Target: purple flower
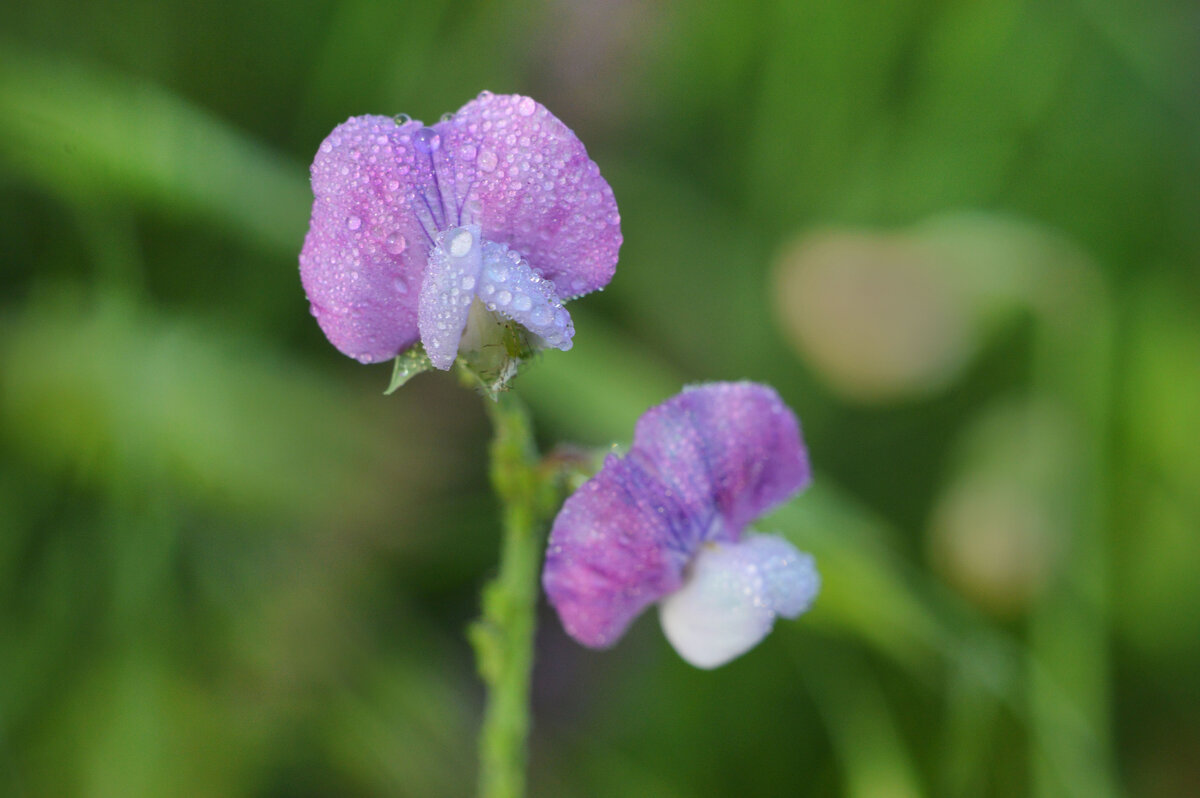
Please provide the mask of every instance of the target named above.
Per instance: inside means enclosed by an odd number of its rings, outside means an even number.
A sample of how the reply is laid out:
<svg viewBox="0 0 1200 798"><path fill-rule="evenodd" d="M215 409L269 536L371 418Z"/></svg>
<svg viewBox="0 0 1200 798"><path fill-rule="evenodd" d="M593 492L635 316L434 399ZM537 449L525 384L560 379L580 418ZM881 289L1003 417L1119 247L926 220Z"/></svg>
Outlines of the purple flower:
<svg viewBox="0 0 1200 798"><path fill-rule="evenodd" d="M453 363L465 333L478 345L481 326L498 317L520 324L541 345L570 349L574 329L563 302L603 287L612 278L622 237L613 192L572 131L530 97L484 93L432 128L406 118L360 116L339 125L321 145L311 169L314 200L310 228L300 255L301 278L315 317L331 342L341 351L365 363L389 360L421 340L433 365L444 370Z"/></svg>
<svg viewBox="0 0 1200 798"><path fill-rule="evenodd" d="M769 632L776 616L794 618L809 607L820 584L813 561L781 537L743 533L747 524L807 486L812 476L796 417L770 387L744 382L708 384L691 388L647 412L637 423L632 447L624 459L610 454L602 469L566 501L552 528L542 582L568 633L586 646L602 648L613 644L642 610L657 601L665 634L681 656L696 667L714 668L749 650Z"/></svg>

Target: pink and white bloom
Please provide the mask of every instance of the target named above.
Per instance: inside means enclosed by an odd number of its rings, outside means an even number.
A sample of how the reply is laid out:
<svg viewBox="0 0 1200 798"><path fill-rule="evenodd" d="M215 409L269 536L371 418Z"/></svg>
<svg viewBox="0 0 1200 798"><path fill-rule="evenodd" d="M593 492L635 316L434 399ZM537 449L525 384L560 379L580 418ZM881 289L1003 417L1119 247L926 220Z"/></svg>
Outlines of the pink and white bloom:
<svg viewBox="0 0 1200 798"><path fill-rule="evenodd" d="M777 617L794 618L809 608L819 589L819 578L812 558L781 537L746 532L749 524L808 485L812 477L797 418L768 386L745 382L694 386L644 414L637 424L631 450L623 457L610 455L601 470L566 501L552 528L542 582L568 633L586 646L603 648L613 645L645 607L658 602L660 621L668 639L684 659L700 668L715 668L752 648L770 631Z"/></svg>

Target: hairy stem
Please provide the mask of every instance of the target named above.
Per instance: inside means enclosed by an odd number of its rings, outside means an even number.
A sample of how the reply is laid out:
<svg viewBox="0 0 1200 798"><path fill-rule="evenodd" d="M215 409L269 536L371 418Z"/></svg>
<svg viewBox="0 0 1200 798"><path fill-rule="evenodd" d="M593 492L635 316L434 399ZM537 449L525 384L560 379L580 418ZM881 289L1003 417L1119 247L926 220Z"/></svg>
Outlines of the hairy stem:
<svg viewBox="0 0 1200 798"><path fill-rule="evenodd" d="M487 404L494 430L490 453L490 477L503 511L503 540L498 574L482 590L482 616L470 626L468 636L475 650L479 672L488 693L479 746L479 795L483 798L516 798L524 794L527 753L527 738L530 725L529 697L539 573L545 528L559 501L558 479L540 465L528 413L516 395L506 391Z"/></svg>

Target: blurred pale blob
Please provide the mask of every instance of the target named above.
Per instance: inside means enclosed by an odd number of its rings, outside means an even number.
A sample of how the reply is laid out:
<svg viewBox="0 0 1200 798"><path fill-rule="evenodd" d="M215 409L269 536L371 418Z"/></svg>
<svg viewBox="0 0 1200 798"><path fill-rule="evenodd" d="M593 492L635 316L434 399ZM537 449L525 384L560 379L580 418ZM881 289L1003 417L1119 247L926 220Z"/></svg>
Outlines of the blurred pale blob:
<svg viewBox="0 0 1200 798"><path fill-rule="evenodd" d="M908 230L893 232L827 228L802 235L786 246L776 263L773 293L777 318L790 345L840 394L856 401L881 403L934 393L951 383L985 342L987 334L1028 307L1041 307L1040 295L1057 284L1066 264L1086 262L1076 249L1045 229L1021 221L977 213L963 213L934 218Z"/></svg>
<svg viewBox="0 0 1200 798"><path fill-rule="evenodd" d="M1049 561L1050 521L1015 481L983 478L976 480L964 480L942 497L932 528L930 545L935 563L953 585L976 602L1001 615L1017 614L1034 600L1046 583Z"/></svg>
<svg viewBox="0 0 1200 798"><path fill-rule="evenodd" d="M1072 471L1073 434L1069 417L1049 402L1021 401L997 407L981 416L965 434L955 458L955 466L935 504L930 523L928 545L931 562L950 584L983 609L1003 617L1019 615L1041 595L1054 573L1064 548L1060 492L1056 487L1056 475Z"/></svg>
<svg viewBox="0 0 1200 798"><path fill-rule="evenodd" d="M546 22L538 49L545 54L549 68L544 71L547 101L572 126L602 131L619 130L646 104L645 76L655 55L671 31L670 7L646 0L612 0L602 3L561 0L548 6Z"/></svg>
<svg viewBox="0 0 1200 798"><path fill-rule="evenodd" d="M828 231L806 236L789 247L779 262L775 294L776 310L790 342L838 392L857 399L882 401L896 397L924 393L941 387L953 376L974 349L964 302L941 276L942 268L933 252L906 237L859 232Z"/></svg>

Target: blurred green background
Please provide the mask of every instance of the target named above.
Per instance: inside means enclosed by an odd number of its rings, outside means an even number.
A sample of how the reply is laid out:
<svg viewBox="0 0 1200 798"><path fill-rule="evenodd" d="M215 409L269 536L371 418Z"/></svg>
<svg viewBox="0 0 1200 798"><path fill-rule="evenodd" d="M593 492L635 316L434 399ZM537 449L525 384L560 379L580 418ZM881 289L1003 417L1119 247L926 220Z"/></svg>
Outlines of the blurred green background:
<svg viewBox="0 0 1200 798"><path fill-rule="evenodd" d="M1200 794L1200 98L1200 14L1191 0L787 2L421 2L6 2L0 20L0 791L13 796L461 796L473 790L475 738L482 698L462 633L497 555L497 513L483 474L487 427L479 400L442 375L426 375L387 398L388 366L363 367L333 350L310 317L296 269L311 202L306 169L322 137L351 114L404 112L431 122L484 90L531 93L578 132L616 191L626 242L610 289L572 304L578 335L571 353L548 353L517 382L546 442L627 443L636 416L689 381L748 378L773 383L801 416L817 473L816 487L762 523L816 554L826 587L810 615L781 625L756 651L713 673L690 670L667 646L651 613L610 653L579 649L543 611L536 674L530 792L543 796L1179 796Z"/></svg>

